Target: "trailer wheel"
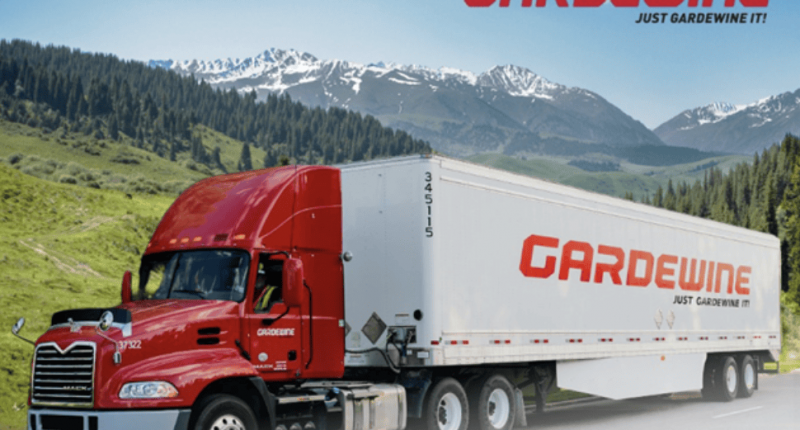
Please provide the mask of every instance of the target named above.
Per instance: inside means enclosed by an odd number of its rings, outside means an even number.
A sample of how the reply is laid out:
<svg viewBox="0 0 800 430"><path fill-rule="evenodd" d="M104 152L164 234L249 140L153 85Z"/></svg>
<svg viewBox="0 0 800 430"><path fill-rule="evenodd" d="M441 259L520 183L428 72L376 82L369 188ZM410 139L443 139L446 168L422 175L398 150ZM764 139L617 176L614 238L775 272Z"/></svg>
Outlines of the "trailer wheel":
<svg viewBox="0 0 800 430"><path fill-rule="evenodd" d="M752 396L757 386L758 374L756 369L755 362L750 355L744 355L742 358L739 366L740 370L740 383L738 397L743 398L747 398Z"/></svg>
<svg viewBox="0 0 800 430"><path fill-rule="evenodd" d="M466 393L460 383L456 380L452 378L444 378L437 383L429 393L423 417L427 430L467 430L469 412Z"/></svg>
<svg viewBox="0 0 800 430"><path fill-rule="evenodd" d="M255 430L257 429L255 416L250 407L240 399L230 395L222 394L218 394L210 397L203 402L196 420L194 430Z"/></svg>
<svg viewBox="0 0 800 430"><path fill-rule="evenodd" d="M732 401L737 397L739 386L739 373L737 364L733 357L728 356L720 360L721 366L716 370L714 385L718 395L718 398L724 401Z"/></svg>
<svg viewBox="0 0 800 430"><path fill-rule="evenodd" d="M513 386L505 377L499 374L493 374L479 380L473 385L470 391L470 403L472 414L471 420L477 424L477 430L509 430L513 427L516 414L516 404Z"/></svg>

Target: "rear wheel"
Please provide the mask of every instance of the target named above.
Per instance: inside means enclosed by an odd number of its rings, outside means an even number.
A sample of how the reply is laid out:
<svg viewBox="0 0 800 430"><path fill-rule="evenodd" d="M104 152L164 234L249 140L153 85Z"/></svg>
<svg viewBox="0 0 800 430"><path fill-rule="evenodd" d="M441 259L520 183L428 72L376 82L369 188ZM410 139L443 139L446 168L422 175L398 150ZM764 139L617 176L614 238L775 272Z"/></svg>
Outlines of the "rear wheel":
<svg viewBox="0 0 800 430"><path fill-rule="evenodd" d="M738 397L743 398L751 397L755 391L757 385L758 375L756 368L755 362L750 355L743 356L739 365L740 372Z"/></svg>
<svg viewBox="0 0 800 430"><path fill-rule="evenodd" d="M467 430L468 424L468 416L469 412L466 393L460 383L456 380L452 378L445 378L437 382L429 393L423 417L427 430Z"/></svg>
<svg viewBox="0 0 800 430"><path fill-rule="evenodd" d="M727 356L720 361L721 365L716 372L714 384L718 394L718 398L724 401L732 401L737 397L739 386L739 373L737 364L733 357Z"/></svg>
<svg viewBox="0 0 800 430"><path fill-rule="evenodd" d="M499 374L494 374L478 380L472 387L470 391L470 403L472 414L471 421L477 425L477 430L509 430L513 427L516 409L516 405L513 386L505 377Z"/></svg>
<svg viewBox="0 0 800 430"><path fill-rule="evenodd" d="M254 414L249 406L239 398L229 395L223 394L219 394L210 397L203 402L196 419L194 429L197 430L256 430L256 419Z"/></svg>

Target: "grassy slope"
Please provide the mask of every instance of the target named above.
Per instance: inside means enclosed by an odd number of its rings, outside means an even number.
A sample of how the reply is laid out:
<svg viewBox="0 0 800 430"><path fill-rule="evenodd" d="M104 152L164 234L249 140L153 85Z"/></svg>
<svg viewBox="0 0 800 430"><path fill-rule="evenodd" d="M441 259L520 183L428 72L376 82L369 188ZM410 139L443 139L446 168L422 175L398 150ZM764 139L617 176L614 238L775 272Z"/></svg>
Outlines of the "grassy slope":
<svg viewBox="0 0 800 430"><path fill-rule="evenodd" d="M46 135L40 130L16 123L0 120L0 158L15 154L34 155L42 159L51 159L66 163L75 162L87 169L100 171L109 170L118 176L136 176L141 175L159 182L186 180L193 182L208 175L187 169L178 163L173 163L154 154L123 143L119 143L108 140L99 140L77 133L69 133L62 139L60 130ZM138 164L128 164L111 161L121 155L137 160Z"/></svg>
<svg viewBox="0 0 800 430"><path fill-rule="evenodd" d="M243 144L239 141L231 138L204 126L198 126L198 130L205 146L210 154L216 146L220 148L220 157L228 172L233 172L237 171L237 165L240 158ZM261 168L265 154L265 150L250 145L251 159L254 168Z"/></svg>
<svg viewBox="0 0 800 430"><path fill-rule="evenodd" d="M100 140L78 133L62 133L61 129L48 134L26 125L0 120L0 157L8 161L11 156L24 155L17 168L23 172L54 181L69 181L71 176L80 185L93 185L105 188L135 192L177 194L196 181L208 176L225 173L220 170L213 170L189 160L187 152L179 153L177 161L172 162L153 153L132 146L132 141L124 136L119 143L108 139ZM220 157L228 172L235 172L242 148L243 143L202 126L197 126L196 130L200 135L209 155L215 146L220 148ZM265 154L263 150L251 147L251 157L254 167L260 168Z"/></svg>
<svg viewBox="0 0 800 430"><path fill-rule="evenodd" d="M9 330L18 317L25 316L28 322L22 333L30 339L35 339L49 326L50 316L55 311L77 307L110 306L119 302L119 288L122 272L136 269L140 256L155 226L174 198L136 194L129 198L122 191L100 190L45 181L23 174L0 164L0 310L0 351L4 352L0 364L0 403L0 427L23 428L26 414L25 406L30 372L31 346L13 337Z"/></svg>

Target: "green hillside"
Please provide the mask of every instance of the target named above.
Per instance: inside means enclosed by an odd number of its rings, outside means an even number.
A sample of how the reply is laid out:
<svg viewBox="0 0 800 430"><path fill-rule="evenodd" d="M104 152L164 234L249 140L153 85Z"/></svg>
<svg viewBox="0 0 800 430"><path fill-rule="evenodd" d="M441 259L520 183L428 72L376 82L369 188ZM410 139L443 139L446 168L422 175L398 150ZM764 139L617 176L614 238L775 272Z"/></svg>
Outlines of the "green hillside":
<svg viewBox="0 0 800 430"><path fill-rule="evenodd" d="M173 72L132 61L124 61L112 55L84 53L67 47L46 46L18 40L0 40L0 118L40 129L47 132L65 130L102 140L122 141L174 161L182 155L209 169L232 170L230 164L235 155L235 171L274 166L286 159L302 160L308 164L329 164L430 152L430 145L403 132L384 127L374 117L336 108L309 108L291 100L288 95L270 95L263 101L256 101L256 93L240 94L235 91L214 90L206 82L199 82L192 76L182 77ZM200 141L210 130L245 144L245 149L260 148L262 152L244 157L245 151L233 154L226 150L226 139L214 139L212 143Z"/></svg>
<svg viewBox="0 0 800 430"><path fill-rule="evenodd" d="M59 310L78 307L111 306L119 303L119 288L123 271L136 269L142 252L160 218L174 198L134 193L128 197L125 192L93 189L69 184L60 184L42 180L23 174L0 163L0 279L0 349L3 353L0 361L0 413L0 428L24 428L32 346L14 337L9 330L19 316L26 316L27 323L21 334L34 340L49 326L51 313Z"/></svg>
<svg viewBox="0 0 800 430"><path fill-rule="evenodd" d="M214 168L195 162L188 153L178 153L175 163L154 153L134 146L132 140L125 138L116 141L109 139L99 139L79 133L70 132L63 128L48 133L41 129L0 119L0 160L24 173L52 181L82 185L95 188L114 189L130 192L176 195L198 180L213 175L238 171L237 166L242 150L243 143L200 125L195 126L196 134L209 153L216 147L220 148L220 158L225 170ZM252 159L263 159L266 152L253 146L250 150Z"/></svg>
<svg viewBox="0 0 800 430"><path fill-rule="evenodd" d="M708 168L713 167L725 172L739 164L751 162L751 157L732 155L714 157L695 162L670 166L646 166L623 162L618 163L618 171L590 172L569 164L574 159L545 156L525 159L517 158L495 153L487 153L470 157L469 161L525 175L535 177L617 197L622 197L627 193L632 193L637 201L645 196L652 197L659 186L666 188L669 181L693 183L698 179L702 182Z"/></svg>

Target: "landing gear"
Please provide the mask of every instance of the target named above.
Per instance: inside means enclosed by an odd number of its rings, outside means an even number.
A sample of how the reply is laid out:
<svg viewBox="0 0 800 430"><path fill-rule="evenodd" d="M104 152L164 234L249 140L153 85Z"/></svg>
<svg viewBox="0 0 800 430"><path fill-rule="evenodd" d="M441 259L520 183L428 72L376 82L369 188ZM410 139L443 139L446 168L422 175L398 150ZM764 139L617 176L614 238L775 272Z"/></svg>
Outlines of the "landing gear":
<svg viewBox="0 0 800 430"><path fill-rule="evenodd" d="M551 363L550 364L538 365L534 367L531 372L531 379L535 386L535 394L536 412L543 414L547 396L555 384L556 376L555 365Z"/></svg>

